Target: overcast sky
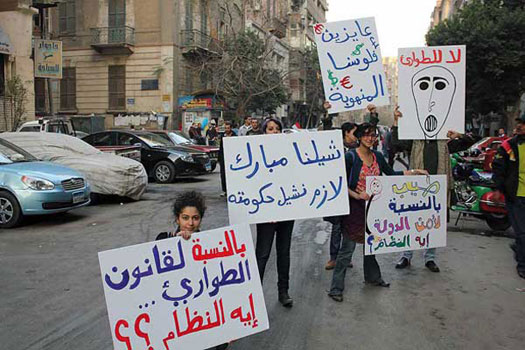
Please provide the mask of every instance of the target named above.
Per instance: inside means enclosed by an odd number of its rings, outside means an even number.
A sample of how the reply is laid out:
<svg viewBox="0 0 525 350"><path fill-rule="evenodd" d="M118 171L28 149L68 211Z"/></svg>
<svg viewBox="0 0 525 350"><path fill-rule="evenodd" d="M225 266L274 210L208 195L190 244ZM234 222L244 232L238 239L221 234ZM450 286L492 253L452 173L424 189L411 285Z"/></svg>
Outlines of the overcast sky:
<svg viewBox="0 0 525 350"><path fill-rule="evenodd" d="M437 0L328 0L329 9L327 13L327 21L330 22L357 18L370 17L375 17L381 48L382 57L397 56L397 49L404 47L414 47L425 46L425 41L424 37L429 28L431 15Z"/></svg>

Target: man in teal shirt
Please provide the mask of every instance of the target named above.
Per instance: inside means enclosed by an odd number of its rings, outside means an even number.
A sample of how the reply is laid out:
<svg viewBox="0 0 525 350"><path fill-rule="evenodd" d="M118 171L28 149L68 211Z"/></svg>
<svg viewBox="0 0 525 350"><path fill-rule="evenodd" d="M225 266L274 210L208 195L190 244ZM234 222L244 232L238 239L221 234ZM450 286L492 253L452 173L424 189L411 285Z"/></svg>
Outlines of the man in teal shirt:
<svg viewBox="0 0 525 350"><path fill-rule="evenodd" d="M515 250L517 265L517 271L520 277L525 278L525 112L517 120L516 135L512 138L504 141L493 161L493 178L498 188L505 196L506 206L511 224L515 232L516 238Z"/></svg>

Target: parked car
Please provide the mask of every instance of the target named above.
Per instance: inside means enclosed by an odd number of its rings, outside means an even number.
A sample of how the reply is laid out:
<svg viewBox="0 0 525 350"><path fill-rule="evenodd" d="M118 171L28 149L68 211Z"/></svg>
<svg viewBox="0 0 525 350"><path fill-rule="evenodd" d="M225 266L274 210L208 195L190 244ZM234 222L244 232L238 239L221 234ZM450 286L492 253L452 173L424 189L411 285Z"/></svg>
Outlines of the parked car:
<svg viewBox="0 0 525 350"><path fill-rule="evenodd" d="M24 150L5 140L0 139L0 228L10 228L18 225L26 215L38 215L64 212L90 204L90 188L85 178L78 172L69 168L48 162L42 162Z"/></svg>
<svg viewBox="0 0 525 350"><path fill-rule="evenodd" d="M96 145L96 140L103 138L107 140L107 146L116 146L141 145L141 161L145 168L149 176L153 177L156 182L161 183L170 183L177 177L182 177L195 176L205 174L211 171L211 161L207 154L188 147L175 145L171 141L167 140L159 135L146 131L126 130L112 130L92 134L82 139L92 145Z"/></svg>
<svg viewBox="0 0 525 350"><path fill-rule="evenodd" d="M40 119L23 123L17 130L17 132L44 132L59 133L63 134L70 135L80 138L87 136L88 134L84 132L75 129L73 125L70 120L66 119L48 119L42 118Z"/></svg>
<svg viewBox="0 0 525 350"><path fill-rule="evenodd" d="M0 138L7 140L42 160L54 162L74 169L83 174L89 183L93 193L126 197L136 200L140 199L147 186L147 174L141 163L130 159L101 152L87 143L77 138L67 135L43 132L37 133L12 132L10 133L1 133Z"/></svg>
<svg viewBox="0 0 525 350"><path fill-rule="evenodd" d="M180 131L170 130L172 131L164 130L157 130L153 131L150 131L165 138L171 141L176 145L179 145L191 148L201 152L205 152L209 156L211 163L211 171L214 171L218 163L219 147L217 146L198 145L192 140L188 138L185 134Z"/></svg>

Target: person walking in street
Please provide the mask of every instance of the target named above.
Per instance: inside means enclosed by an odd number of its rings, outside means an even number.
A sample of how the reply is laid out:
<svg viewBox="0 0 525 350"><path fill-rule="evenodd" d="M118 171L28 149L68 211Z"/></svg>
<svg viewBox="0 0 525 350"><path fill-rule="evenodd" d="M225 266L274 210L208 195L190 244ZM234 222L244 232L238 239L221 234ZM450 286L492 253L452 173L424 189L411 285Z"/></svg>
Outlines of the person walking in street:
<svg viewBox="0 0 525 350"><path fill-rule="evenodd" d="M450 154L466 149L475 142L468 135L464 135L452 130L448 131L447 136L451 140L399 140L398 133L398 122L402 115L397 106L394 113L394 123L392 129L392 137L393 147L397 150L403 149L410 152L410 166L416 168L424 168L432 175L446 175L448 191L450 192L453 182L450 160ZM441 271L435 261L436 259L436 248L429 248L424 251L425 266L431 271L437 273ZM413 255L413 251L405 251L396 265L396 269L404 269L410 266Z"/></svg>
<svg viewBox="0 0 525 350"><path fill-rule="evenodd" d="M521 278L525 278L525 112L517 120L516 132L516 136L504 141L498 150L492 164L493 178L499 191L505 195L506 206L511 224L516 236L513 247L517 264L517 273Z"/></svg>
<svg viewBox="0 0 525 350"><path fill-rule="evenodd" d="M166 239L179 236L186 240L189 240L193 234L199 232L201 224L206 208L205 200L201 193L194 191L186 191L177 196L173 204L173 211L175 222L177 226L175 231L162 232L156 236L156 240ZM209 349L207 350L224 350L229 347L229 343L225 343Z"/></svg>
<svg viewBox="0 0 525 350"><path fill-rule="evenodd" d="M218 138L218 133L216 129L216 124L215 120L211 119L210 124L207 131L206 132L206 137L208 145L213 146L215 146Z"/></svg>
<svg viewBox="0 0 525 350"><path fill-rule="evenodd" d="M350 214L344 216L342 221L343 233L343 241L338 254L332 278L331 287L328 295L334 300L339 302L343 301L343 292L345 285L346 270L351 258L356 243L364 244L365 228L365 202L371 198L366 192L366 177L384 175L408 175L429 174L424 170L413 170L401 172L394 171L387 163L381 153L373 150L372 148L378 136L377 127L369 123L365 123L358 126L355 135L359 142L359 147L350 151L345 154L346 171L348 178L348 193L350 197ZM387 287L391 285L382 279L380 268L374 255L364 255L363 262L365 283L376 286Z"/></svg>
<svg viewBox="0 0 525 350"><path fill-rule="evenodd" d="M225 121L224 124L225 130L224 134L220 140L219 155L218 159L220 166L221 186L222 192L221 196L224 197L227 195L226 182L226 177L224 159L224 147L223 138L228 137L232 137L237 136L233 130L231 121Z"/></svg>
<svg viewBox="0 0 525 350"><path fill-rule="evenodd" d="M294 220L287 221L261 223L256 225L257 232L256 247L256 256L261 282L263 281L266 265L270 256L273 243L275 236L276 244L278 281L277 285L278 289L278 301L285 307L293 307L293 300L288 294L289 286L290 254L292 233L294 225ZM262 131L266 134L277 134L282 132L282 124L278 119L270 118L263 123Z"/></svg>
<svg viewBox="0 0 525 350"><path fill-rule="evenodd" d="M249 130L251 130L251 117L249 116L245 116L244 119L244 124L239 128L238 132L239 136L246 136Z"/></svg>
<svg viewBox="0 0 525 350"><path fill-rule="evenodd" d="M260 120L256 118L251 118L251 129L247 131L246 135L248 136L257 135L262 135L263 133L263 132L261 128Z"/></svg>
<svg viewBox="0 0 525 350"><path fill-rule="evenodd" d="M335 268L337 256L341 245L342 237L342 220L343 216L334 216L324 219L332 224L332 227L330 239L330 260L326 263L325 268L327 270L331 270ZM343 137L343 143L345 154L350 150L355 148L358 146L357 139L354 134L357 128L356 124L349 122L344 122L341 126ZM353 252L353 248L350 256L350 260L348 267L352 268L353 266L351 260Z"/></svg>

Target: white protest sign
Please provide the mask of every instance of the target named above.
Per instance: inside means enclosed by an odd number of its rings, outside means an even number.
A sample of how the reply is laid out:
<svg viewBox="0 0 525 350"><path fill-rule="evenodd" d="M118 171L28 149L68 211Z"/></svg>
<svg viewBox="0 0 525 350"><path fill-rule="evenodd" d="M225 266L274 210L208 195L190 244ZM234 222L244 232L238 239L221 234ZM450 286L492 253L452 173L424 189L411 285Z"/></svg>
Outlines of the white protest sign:
<svg viewBox="0 0 525 350"><path fill-rule="evenodd" d="M297 133L223 138L226 175L228 208L230 223L256 223L348 214L349 210L345 164L341 132L336 130L319 132L301 132Z"/></svg>
<svg viewBox="0 0 525 350"><path fill-rule="evenodd" d="M366 108L368 104L372 103L378 106L390 104L387 83L385 76L378 37L374 18L364 18L320 24L314 26L315 37L323 81L325 97L332 105L330 112L335 113Z"/></svg>
<svg viewBox="0 0 525 350"><path fill-rule="evenodd" d="M243 224L194 234L187 241L177 237L106 251L98 253L113 342L115 350L156 349L168 350L203 349L266 330L269 326L249 225Z"/></svg>
<svg viewBox="0 0 525 350"><path fill-rule="evenodd" d="M404 48L398 50L398 75L399 107L404 116L399 121L399 139L447 139L447 133L450 129L464 134L465 114L465 85L466 63L466 46L440 46L438 47Z"/></svg>
<svg viewBox="0 0 525 350"><path fill-rule="evenodd" d="M367 229L365 235L365 255L369 255L441 247L446 246L447 214L447 184L445 175L435 175L431 176L370 176L366 178L367 193L371 196L371 200L367 203L367 215L366 219Z"/></svg>

